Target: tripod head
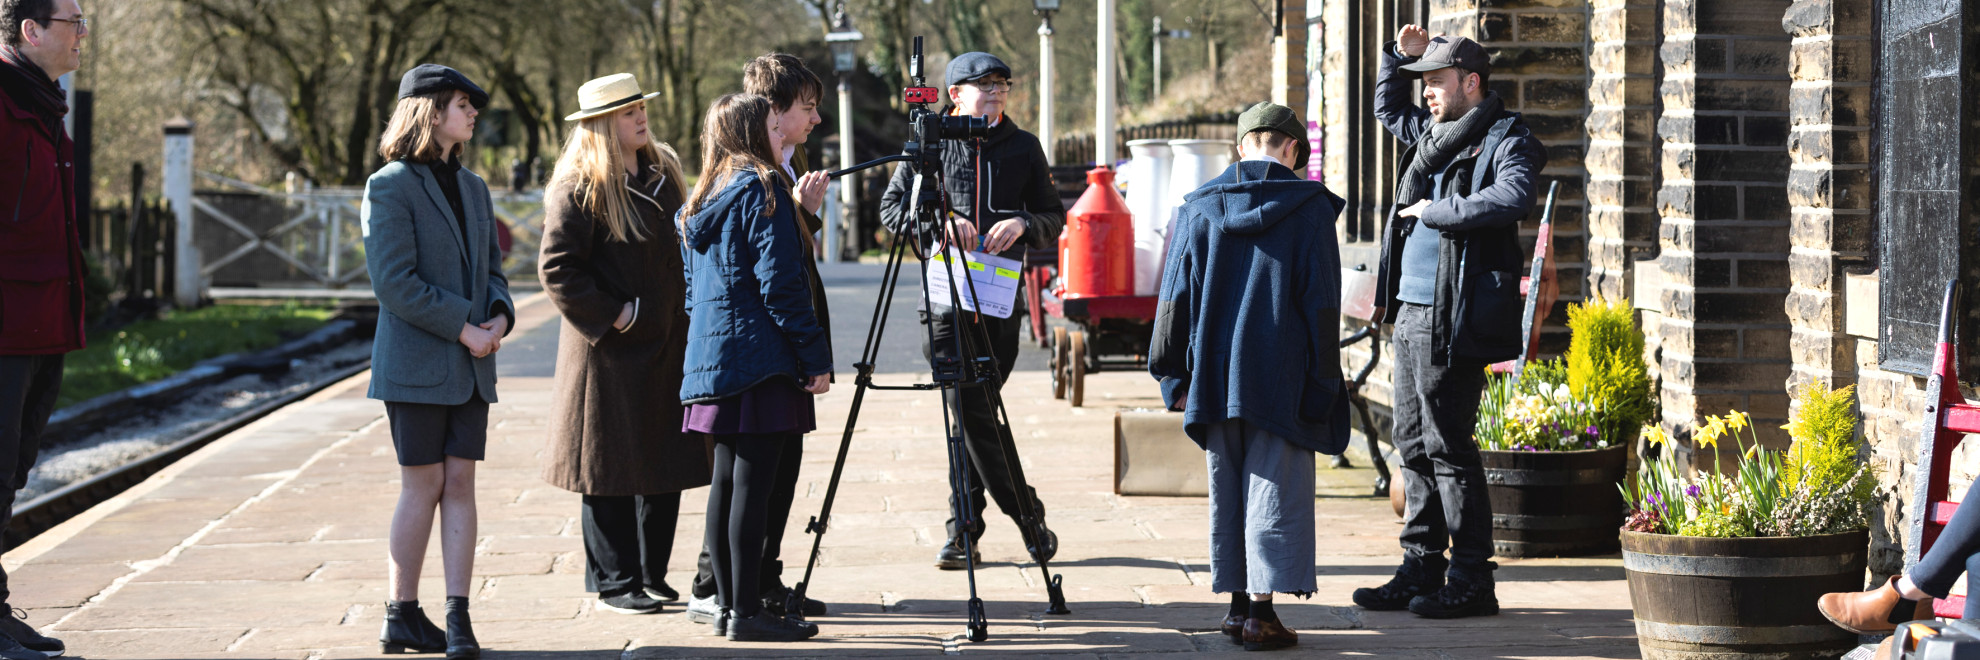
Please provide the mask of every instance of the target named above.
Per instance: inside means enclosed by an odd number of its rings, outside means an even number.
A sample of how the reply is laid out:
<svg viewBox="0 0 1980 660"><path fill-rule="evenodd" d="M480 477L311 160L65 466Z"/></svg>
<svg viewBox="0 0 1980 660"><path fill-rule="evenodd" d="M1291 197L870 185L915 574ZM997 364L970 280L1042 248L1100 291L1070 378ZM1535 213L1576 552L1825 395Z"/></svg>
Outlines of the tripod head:
<svg viewBox="0 0 1980 660"><path fill-rule="evenodd" d="M924 69L923 37L915 36L909 62L910 85L903 90L903 100L908 107L909 136L899 155L885 157L828 173L833 179L891 162L908 162L916 174L917 182L912 203L915 213L914 239L917 245L927 245L939 230L938 220L947 215L946 197L940 193L941 159L945 142L984 138L988 134L989 123L986 117L946 115L929 107L942 101L939 88L927 86Z"/></svg>

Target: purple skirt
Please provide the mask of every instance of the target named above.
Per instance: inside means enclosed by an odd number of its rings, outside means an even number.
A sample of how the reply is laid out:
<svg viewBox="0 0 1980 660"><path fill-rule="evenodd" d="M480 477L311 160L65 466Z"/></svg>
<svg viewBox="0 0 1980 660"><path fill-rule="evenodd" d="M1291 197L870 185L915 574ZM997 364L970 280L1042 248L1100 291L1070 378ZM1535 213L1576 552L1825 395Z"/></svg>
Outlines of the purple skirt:
<svg viewBox="0 0 1980 660"><path fill-rule="evenodd" d="M688 404L684 414L683 431L724 435L741 434L806 433L816 429L814 397L788 378L772 377L738 394L706 403Z"/></svg>

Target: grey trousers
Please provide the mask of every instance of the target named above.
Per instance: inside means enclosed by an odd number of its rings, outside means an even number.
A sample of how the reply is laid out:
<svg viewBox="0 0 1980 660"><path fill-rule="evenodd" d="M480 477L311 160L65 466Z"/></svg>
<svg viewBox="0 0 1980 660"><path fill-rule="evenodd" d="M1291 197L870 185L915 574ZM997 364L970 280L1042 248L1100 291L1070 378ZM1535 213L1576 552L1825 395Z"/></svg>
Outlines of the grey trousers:
<svg viewBox="0 0 1980 660"><path fill-rule="evenodd" d="M1315 555L1315 454L1241 420L1229 420L1209 426L1206 437L1209 477L1211 578L1213 593L1284 593L1307 594L1316 590Z"/></svg>

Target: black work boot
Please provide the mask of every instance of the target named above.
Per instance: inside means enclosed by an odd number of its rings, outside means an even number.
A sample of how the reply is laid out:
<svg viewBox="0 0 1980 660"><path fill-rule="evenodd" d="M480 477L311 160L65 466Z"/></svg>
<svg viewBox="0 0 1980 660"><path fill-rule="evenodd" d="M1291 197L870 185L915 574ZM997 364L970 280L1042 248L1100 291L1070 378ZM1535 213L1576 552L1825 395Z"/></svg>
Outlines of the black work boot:
<svg viewBox="0 0 1980 660"><path fill-rule="evenodd" d="M951 537L945 545L939 550L935 564L937 568L944 570L961 570L967 568L972 563L981 565L981 550L976 548L972 541L972 551L966 556L962 548L963 541L958 537Z"/></svg>
<svg viewBox="0 0 1980 660"><path fill-rule="evenodd" d="M446 634L423 613L416 601L387 601L383 629L379 640L382 653L392 654L401 653L438 653L446 649Z"/></svg>
<svg viewBox="0 0 1980 660"><path fill-rule="evenodd" d="M1408 606L1409 611L1426 618L1441 619L1496 615L1499 611L1499 605L1496 599L1494 580L1490 571L1486 570L1479 576L1452 576L1444 587L1431 594L1422 595L1411 600Z"/></svg>
<svg viewBox="0 0 1980 660"><path fill-rule="evenodd" d="M1357 605L1370 611L1393 611L1407 609L1414 598L1435 592L1444 585L1443 571L1440 566L1433 570L1427 566L1406 560L1389 582L1374 588L1359 588L1352 593L1352 600Z"/></svg>
<svg viewBox="0 0 1980 660"><path fill-rule="evenodd" d="M480 657L480 648L473 632L468 610L468 598L457 596L449 596L446 605L446 616L447 626L445 651L447 660L475 660Z"/></svg>

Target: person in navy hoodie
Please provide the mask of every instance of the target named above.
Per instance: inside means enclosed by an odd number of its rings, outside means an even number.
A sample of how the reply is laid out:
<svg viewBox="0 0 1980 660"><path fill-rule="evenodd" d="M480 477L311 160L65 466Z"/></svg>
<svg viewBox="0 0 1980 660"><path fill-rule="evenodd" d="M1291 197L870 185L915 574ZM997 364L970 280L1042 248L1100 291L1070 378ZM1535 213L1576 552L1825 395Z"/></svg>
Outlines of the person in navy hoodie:
<svg viewBox="0 0 1980 660"><path fill-rule="evenodd" d="M1340 259L1334 224L1344 201L1318 182L1301 178L1309 153L1303 124L1289 107L1260 102L1239 117L1241 161L1187 196L1175 222L1159 295L1149 364L1169 408L1184 411L1186 433L1207 450L1211 522L1211 588L1231 595L1231 607L1221 630L1250 651L1296 645L1298 636L1280 622L1271 604L1274 592L1306 596L1315 590L1315 452L1338 454L1347 446L1349 428L1339 356Z"/></svg>
<svg viewBox="0 0 1980 660"><path fill-rule="evenodd" d="M770 499L782 449L816 427L813 396L829 390L832 365L827 329L820 324L811 302L811 274L805 262L813 252L787 185L778 173L783 137L769 99L754 95L730 94L713 102L702 131L703 173L690 199L676 217L681 225L690 317L684 379L680 396L687 408L683 429L713 435L716 453L705 526L720 601L714 631L734 641L801 641L818 633L814 625L765 610L761 596L761 565Z"/></svg>

